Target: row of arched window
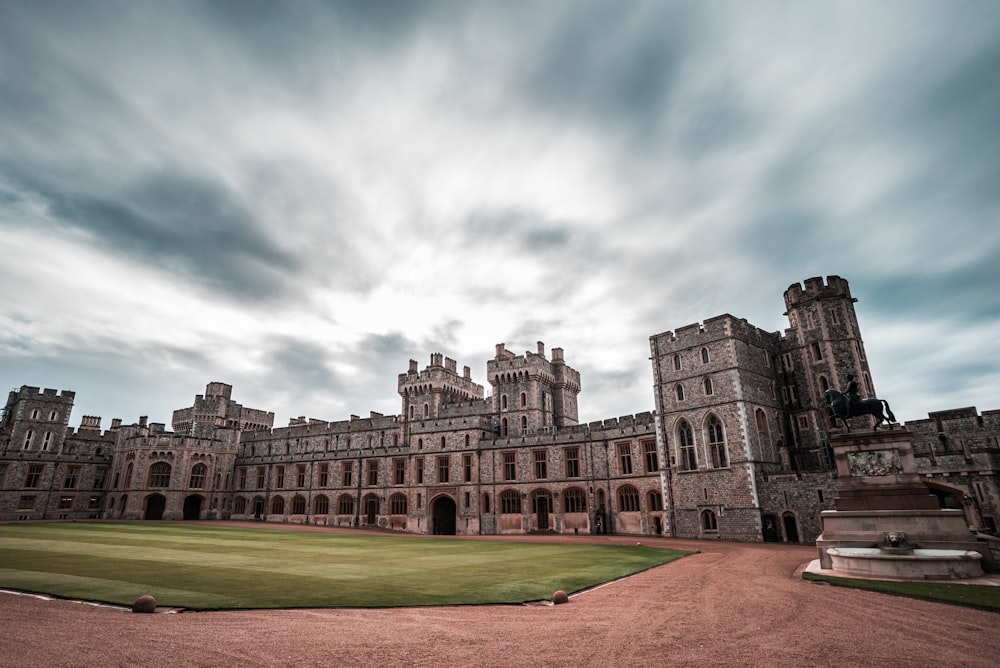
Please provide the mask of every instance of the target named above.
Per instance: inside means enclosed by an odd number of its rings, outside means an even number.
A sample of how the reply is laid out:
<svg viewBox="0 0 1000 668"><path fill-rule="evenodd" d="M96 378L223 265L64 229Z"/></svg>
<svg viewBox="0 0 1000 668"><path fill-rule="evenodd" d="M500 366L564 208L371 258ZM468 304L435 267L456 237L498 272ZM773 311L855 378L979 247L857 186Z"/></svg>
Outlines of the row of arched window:
<svg viewBox="0 0 1000 668"><path fill-rule="evenodd" d="M245 515L249 509L253 512L258 512L257 506L262 510L264 503L263 497L253 497L252 502L248 507L248 500L242 496L237 496L233 502L233 513L237 515ZM390 496L388 501L390 514L397 515L406 515L408 511L408 501L406 495L401 493L397 493ZM336 514L343 515L355 515L355 499L353 495L343 494L336 499ZM313 497L311 512L316 515L325 515L331 512L330 498L326 495L320 494ZM307 500L303 495L294 495L287 507L287 512L293 515L306 514ZM275 515L281 515L286 513L286 502L284 497L280 495L271 496L269 513ZM374 502L377 514L381 512L380 503L377 497L368 494L363 501L365 507Z"/></svg>
<svg viewBox="0 0 1000 668"><path fill-rule="evenodd" d="M706 396L714 395L714 385L711 377L706 377L702 379L702 388ZM684 386L680 383L675 384L675 396L678 401L684 401L685 397L685 393Z"/></svg>
<svg viewBox="0 0 1000 668"><path fill-rule="evenodd" d="M711 468L725 468L729 465L725 434L721 420L714 414L709 414L704 424L705 432L705 441L707 445L707 466ZM682 418L676 424L676 440L678 445L679 465L681 470L686 471L698 470L698 453L695 440L694 431L687 419Z"/></svg>
<svg viewBox="0 0 1000 668"><path fill-rule="evenodd" d="M710 355L707 347L701 347L700 354L702 364L708 364L710 361ZM682 370L682 362L680 354L676 353L673 356L673 365L675 370Z"/></svg>
<svg viewBox="0 0 1000 668"><path fill-rule="evenodd" d="M563 513L588 513L587 496L583 489L577 488L568 488L562 492ZM641 510L640 495L638 489L631 485L623 485L617 489L618 512L635 512ZM499 496L499 508L500 514L522 514L522 494L512 488L501 492ZM542 498L547 499L547 510L553 510L551 493L547 490L537 490L530 495L531 504L530 513L538 513L538 500ZM654 511L663 510L662 494L658 491L654 490L647 493L647 499L646 510ZM488 501L484 509L488 513Z"/></svg>

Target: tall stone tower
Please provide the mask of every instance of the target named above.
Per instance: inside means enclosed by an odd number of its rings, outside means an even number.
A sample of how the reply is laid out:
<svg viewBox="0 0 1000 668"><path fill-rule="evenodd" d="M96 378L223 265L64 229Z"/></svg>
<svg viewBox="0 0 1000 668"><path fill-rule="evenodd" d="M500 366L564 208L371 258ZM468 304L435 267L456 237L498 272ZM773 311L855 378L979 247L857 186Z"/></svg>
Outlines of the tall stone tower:
<svg viewBox="0 0 1000 668"><path fill-rule="evenodd" d="M537 433L550 429L578 424L577 396L581 388L579 373L564 363L562 348L552 348L552 360L546 359L544 343L538 341L536 354L528 351L522 357L506 350L504 343L496 345L496 358L487 362L487 371L493 390L493 409L500 435L504 437Z"/></svg>
<svg viewBox="0 0 1000 668"><path fill-rule="evenodd" d="M61 449L67 430L76 392L64 390L60 392L48 388L41 390L37 387L23 386L18 390L10 392L7 403L0 418L0 438L3 438L3 452L8 454L15 451L39 453L58 453Z"/></svg>
<svg viewBox="0 0 1000 668"><path fill-rule="evenodd" d="M464 367L462 376L457 375L457 362L438 353L431 353L430 364L422 371L418 371L418 362L410 359L408 373L399 374L397 388L402 400L402 414L406 420L437 419L442 406L459 402L482 400L484 396L484 388L471 379L471 371L468 366Z"/></svg>
<svg viewBox="0 0 1000 668"><path fill-rule="evenodd" d="M819 449L827 428L825 392L828 388L843 390L847 383L847 374L856 376L861 396L874 396L875 392L854 307L856 299L852 297L847 281L838 276L828 276L825 282L821 277L808 278L803 284L793 284L783 293L789 325L782 338L780 370L782 399L791 419L790 427L800 448L807 451Z"/></svg>

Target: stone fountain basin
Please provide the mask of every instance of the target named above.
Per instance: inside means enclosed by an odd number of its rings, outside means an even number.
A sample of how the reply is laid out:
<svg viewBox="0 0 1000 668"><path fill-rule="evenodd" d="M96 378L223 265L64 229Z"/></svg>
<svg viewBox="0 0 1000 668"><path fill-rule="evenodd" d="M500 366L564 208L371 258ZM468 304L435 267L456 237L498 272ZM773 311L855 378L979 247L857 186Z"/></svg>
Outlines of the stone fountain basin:
<svg viewBox="0 0 1000 668"><path fill-rule="evenodd" d="M832 560L833 570L848 575L864 577L921 580L944 580L976 578L983 575L981 564L982 555L974 551L942 549L926 549L916 548L911 550L885 549L875 547L833 547L826 549Z"/></svg>

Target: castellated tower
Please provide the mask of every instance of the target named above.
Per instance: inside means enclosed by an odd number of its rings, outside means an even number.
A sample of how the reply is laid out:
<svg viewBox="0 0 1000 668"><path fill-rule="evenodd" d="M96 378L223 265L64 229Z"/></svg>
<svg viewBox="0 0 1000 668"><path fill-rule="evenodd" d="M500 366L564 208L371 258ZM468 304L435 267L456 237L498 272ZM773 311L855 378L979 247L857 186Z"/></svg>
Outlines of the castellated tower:
<svg viewBox="0 0 1000 668"><path fill-rule="evenodd" d="M23 386L18 390L10 392L7 403L0 418L0 434L4 435L2 446L4 453L13 451L54 453L60 451L67 431L75 396L75 392L65 390L58 392L54 389Z"/></svg>
<svg viewBox="0 0 1000 668"><path fill-rule="evenodd" d="M781 396L791 420L790 428L795 434L801 450L817 452L824 444L815 441L827 431L825 390L829 388L843 390L847 384L847 375L852 374L858 379L860 395L873 397L875 393L855 311L853 298L847 281L838 276L828 276L825 283L821 277L808 278L803 284L793 284L783 293L789 325L781 340ZM823 462L803 462L807 466Z"/></svg>
<svg viewBox="0 0 1000 668"><path fill-rule="evenodd" d="M564 363L562 348L552 348L552 360L546 359L544 343L538 341L536 354L528 351L521 357L507 351L503 343L497 345L495 359L487 361L487 371L493 390L493 411L498 421L499 434L503 437L514 435L525 435L555 428L572 426L578 424L577 396L581 388L579 373Z"/></svg>
<svg viewBox="0 0 1000 668"><path fill-rule="evenodd" d="M410 359L408 372L398 376L398 391L402 399L402 414L408 420L435 419L439 417L442 407L450 404L484 399L484 387L471 380L471 371L468 366L464 367L462 376L457 375L457 362L438 353L431 353L430 363L422 372L418 372L418 362Z"/></svg>

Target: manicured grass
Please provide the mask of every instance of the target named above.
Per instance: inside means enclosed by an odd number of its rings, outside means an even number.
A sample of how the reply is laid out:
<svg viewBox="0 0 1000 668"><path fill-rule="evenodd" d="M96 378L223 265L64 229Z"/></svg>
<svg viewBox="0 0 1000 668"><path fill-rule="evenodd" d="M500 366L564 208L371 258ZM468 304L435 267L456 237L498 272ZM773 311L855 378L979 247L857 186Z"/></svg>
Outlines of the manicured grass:
<svg viewBox="0 0 1000 668"><path fill-rule="evenodd" d="M140 595L152 594L161 606L209 609L308 607L376 607L499 603L516 603L548 599L557 588L571 593L677 559L685 552L636 546L565 545L424 538L206 526L195 524L68 522L0 525L0 587L117 604L129 604Z"/></svg>
<svg viewBox="0 0 1000 668"><path fill-rule="evenodd" d="M924 599L971 606L1000 611L1000 587L962 584L953 584L941 582L906 582L854 579L807 573L802 575L806 580L826 582L838 586L856 588Z"/></svg>

